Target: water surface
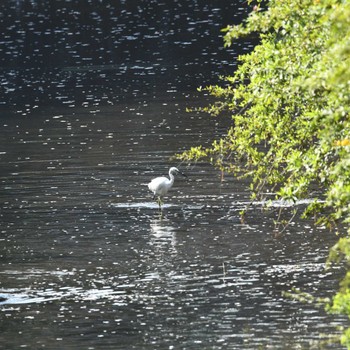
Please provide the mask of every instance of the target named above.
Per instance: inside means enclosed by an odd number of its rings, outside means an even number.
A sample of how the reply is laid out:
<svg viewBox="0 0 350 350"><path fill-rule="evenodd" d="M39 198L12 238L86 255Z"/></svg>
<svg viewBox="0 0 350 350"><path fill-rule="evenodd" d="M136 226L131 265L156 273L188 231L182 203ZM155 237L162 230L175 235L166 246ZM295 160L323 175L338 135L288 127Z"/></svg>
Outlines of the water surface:
<svg viewBox="0 0 350 350"><path fill-rule="evenodd" d="M337 288L341 272L334 268L325 271L325 260L336 239L331 233L308 222L295 219L283 232L277 232L272 222L280 208L291 204L276 202L271 210L263 210L263 201L251 206L243 223L238 213L249 204L248 183L221 173L205 163L185 165L169 159L175 154L197 144L206 145L226 131L229 121L186 112L186 108L208 104L208 97L196 93L196 86L217 82L220 74L233 73L238 55L252 49L254 40L238 41L228 51L223 50L220 29L228 24L239 22L250 10L246 1L94 1L7 0L0 5L3 13L0 22L3 35L0 40L0 131L0 347L4 349L252 349L264 348L283 349L341 348L336 342L327 346L328 335L339 334L338 326L346 324L344 318L327 315L322 308L283 297L283 292L298 288L322 297L330 297ZM170 166L179 166L189 177L177 179L172 191L166 199L162 218L146 184L155 176L166 175ZM305 203L299 203L300 211Z"/></svg>
<svg viewBox="0 0 350 350"><path fill-rule="evenodd" d="M337 270L325 270L325 259L335 239L328 231L314 228L311 223L294 221L281 235L275 232L272 219L276 214L262 211L262 202L250 208L245 222L241 223L239 211L249 203L247 184L226 175L221 183L221 174L206 164L178 165L188 175L188 179L178 178L166 201L162 218L145 184L154 176L166 174L170 165L179 164L168 161L171 155L196 141L209 140L212 134L223 132L214 120L200 120L184 112L185 105L192 102L179 95L164 100L114 106L102 109L97 115L86 110L43 112L31 120L21 117L2 118L1 149L1 295L8 299L2 303L1 342L6 349L29 348L93 348L97 349L136 348L154 349L179 348L254 349L267 346L284 349L318 346L321 334L336 333L342 319L329 316L319 307L283 298L282 293L296 287L320 296L330 296L337 286Z"/></svg>

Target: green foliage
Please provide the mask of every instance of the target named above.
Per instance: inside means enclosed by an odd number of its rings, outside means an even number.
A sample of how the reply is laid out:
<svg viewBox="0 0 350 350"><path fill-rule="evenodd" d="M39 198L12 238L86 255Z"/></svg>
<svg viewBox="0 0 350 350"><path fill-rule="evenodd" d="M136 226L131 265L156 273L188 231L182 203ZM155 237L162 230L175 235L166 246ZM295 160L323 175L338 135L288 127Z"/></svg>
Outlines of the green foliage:
<svg viewBox="0 0 350 350"><path fill-rule="evenodd" d="M230 46L232 41L243 36L260 35L260 42L251 53L239 57L240 65L232 76L224 77L222 86L208 86L202 89L215 97L215 102L202 110L215 116L223 114L232 118L232 125L225 136L213 142L211 148L195 147L177 157L188 161L206 158L222 170L250 178L253 199L257 197L267 188L276 193L276 197L295 201L300 199L314 197L315 201L306 209L305 214L317 215L322 223L332 224L340 221L348 224L350 220L350 51L350 2L346 0L270 0L267 10L260 10L260 0L244 24L224 28L224 44ZM344 313L350 317L350 288L346 287L350 277L346 276L339 292L334 298L330 311ZM341 256L350 264L350 237L340 239L330 254L331 259ZM350 350L350 330L343 334L343 342Z"/></svg>

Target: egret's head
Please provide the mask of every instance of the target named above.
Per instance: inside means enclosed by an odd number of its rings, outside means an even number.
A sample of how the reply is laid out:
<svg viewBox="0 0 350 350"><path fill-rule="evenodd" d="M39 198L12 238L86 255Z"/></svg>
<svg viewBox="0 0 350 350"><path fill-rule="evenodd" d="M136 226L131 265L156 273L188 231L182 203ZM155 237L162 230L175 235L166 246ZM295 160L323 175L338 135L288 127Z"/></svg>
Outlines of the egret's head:
<svg viewBox="0 0 350 350"><path fill-rule="evenodd" d="M187 177L186 175L181 172L175 167L171 167L169 171L169 174L177 175L179 174L185 177Z"/></svg>

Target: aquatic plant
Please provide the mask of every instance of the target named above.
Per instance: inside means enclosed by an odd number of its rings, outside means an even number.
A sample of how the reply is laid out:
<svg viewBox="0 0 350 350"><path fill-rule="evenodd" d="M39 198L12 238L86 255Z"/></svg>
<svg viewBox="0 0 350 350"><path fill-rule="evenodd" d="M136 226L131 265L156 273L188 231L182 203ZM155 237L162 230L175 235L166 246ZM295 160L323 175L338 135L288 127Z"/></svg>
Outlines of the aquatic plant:
<svg viewBox="0 0 350 350"><path fill-rule="evenodd" d="M312 197L316 200L309 204L303 214L316 216L317 223L335 227L340 223L350 224L350 39L350 2L345 0L270 0L267 7L263 8L263 2L258 0L253 4L251 0L252 12L243 24L229 26L223 29L225 46L230 46L235 39L258 34L260 41L253 51L239 57L239 66L232 76L222 77L222 84L200 88L216 98L213 103L200 109L214 116L224 115L232 118L232 124L225 136L213 142L210 147L196 146L178 156L181 160L191 161L206 158L223 171L251 179L251 189L253 199L261 196L267 189L279 199L295 201ZM347 273L338 292L330 303L328 311L350 315L350 273ZM350 263L350 229L331 250L330 261L345 258L346 263ZM350 329L343 333L342 343L350 349Z"/></svg>

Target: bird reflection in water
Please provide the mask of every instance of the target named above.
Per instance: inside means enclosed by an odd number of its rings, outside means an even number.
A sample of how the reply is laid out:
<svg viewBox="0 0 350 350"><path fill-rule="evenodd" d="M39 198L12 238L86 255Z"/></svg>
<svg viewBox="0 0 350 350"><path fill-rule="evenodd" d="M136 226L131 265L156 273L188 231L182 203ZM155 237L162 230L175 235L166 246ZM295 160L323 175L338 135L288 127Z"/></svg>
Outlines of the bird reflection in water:
<svg viewBox="0 0 350 350"><path fill-rule="evenodd" d="M164 250L167 254L171 253L176 254L177 252L176 245L177 247L176 231L176 227L172 226L170 221L166 219L153 219L150 223L151 239L151 243L160 252Z"/></svg>

